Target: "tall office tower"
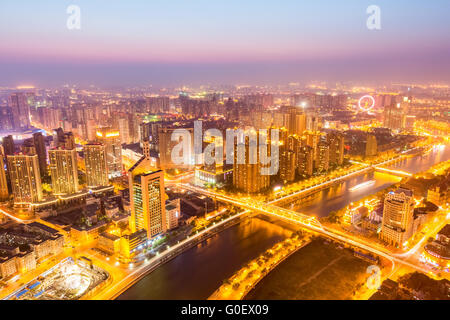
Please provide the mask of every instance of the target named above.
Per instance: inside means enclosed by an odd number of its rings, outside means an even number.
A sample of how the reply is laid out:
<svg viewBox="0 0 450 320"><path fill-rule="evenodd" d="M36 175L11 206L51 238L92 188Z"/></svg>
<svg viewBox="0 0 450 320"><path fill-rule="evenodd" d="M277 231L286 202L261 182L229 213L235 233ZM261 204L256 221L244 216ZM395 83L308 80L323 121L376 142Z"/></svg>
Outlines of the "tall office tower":
<svg viewBox="0 0 450 320"><path fill-rule="evenodd" d="M10 135L2 138L2 144L5 156L12 155L14 155L15 151L15 146L14 141L12 135Z"/></svg>
<svg viewBox="0 0 450 320"><path fill-rule="evenodd" d="M23 205L27 205L41 201L43 197L39 167L38 155L31 156L20 154L18 155L8 155L7 158L8 168L14 200L14 204L18 206Z"/></svg>
<svg viewBox="0 0 450 320"><path fill-rule="evenodd" d="M406 128L407 105L406 103L398 103L387 106L385 106L384 111L384 127L388 128L392 130L401 130Z"/></svg>
<svg viewBox="0 0 450 320"><path fill-rule="evenodd" d="M413 220L414 204L413 193L411 190L404 188L399 188L394 192L390 192L385 196L383 214L382 226L380 235L380 239L392 245L400 247L412 236L413 226Z"/></svg>
<svg viewBox="0 0 450 320"><path fill-rule="evenodd" d="M106 147L99 143L90 143L83 146L85 165L86 170L87 186L92 188L93 187L106 186L109 184L108 175L108 170L106 152Z"/></svg>
<svg viewBox="0 0 450 320"><path fill-rule="evenodd" d="M108 168L108 172L109 178L121 176L123 168L122 163L122 149L119 131L115 130L111 128L102 128L98 129L96 133L97 141L105 145L106 151L106 156Z"/></svg>
<svg viewBox="0 0 450 320"><path fill-rule="evenodd" d="M365 155L368 157L377 155L377 141L376 136L372 134L368 134L367 137L366 144L366 148Z"/></svg>
<svg viewBox="0 0 450 320"><path fill-rule="evenodd" d="M312 176L313 172L314 159L313 156L314 152L312 147L305 145L307 146L303 146L299 147L297 154L297 162L298 174L302 176L303 177L308 177Z"/></svg>
<svg viewBox="0 0 450 320"><path fill-rule="evenodd" d="M56 149L49 150L49 157L50 163L49 167L51 176L53 193L58 195L65 194L72 194L78 192L79 190L78 180L77 153L75 149L68 150L60 148Z"/></svg>
<svg viewBox="0 0 450 320"><path fill-rule="evenodd" d="M190 150L183 150L183 152L187 152L187 154L179 155L187 158L184 159L188 159L189 163L184 163L180 165L173 163L172 158L172 152L173 148L183 140L183 137L180 137L179 141L172 141L172 133L178 128L171 128L163 127L158 130L159 153L160 167L161 169L180 168L185 168L187 169L192 168L194 161L194 152L193 148L194 144L194 140L193 128L185 128L190 134L191 139L190 144L191 147Z"/></svg>
<svg viewBox="0 0 450 320"><path fill-rule="evenodd" d="M30 110L26 93L13 93L9 98L9 106L11 107L13 119L13 125L15 129L25 129L30 127Z"/></svg>
<svg viewBox="0 0 450 320"><path fill-rule="evenodd" d="M9 193L7 180L6 175L6 166L4 162L4 156L2 147L0 147L0 201L4 201L8 199L9 197Z"/></svg>
<svg viewBox="0 0 450 320"><path fill-rule="evenodd" d="M148 239L152 239L157 235L167 230L165 203L164 173L162 170L154 171L149 171L137 164L129 170L129 187L130 193L131 215L130 224L132 233L143 229L146 230Z"/></svg>
<svg viewBox="0 0 450 320"><path fill-rule="evenodd" d="M258 150L258 145L263 137L257 132L248 131L249 134L256 137L255 141L252 142L248 135L245 136L234 144L234 154L233 177L233 186L237 189L249 193L255 193L260 192L269 187L270 181L270 175L261 175L261 168L263 167ZM253 158L255 163L251 163L250 154L252 152Z"/></svg>
<svg viewBox="0 0 450 320"><path fill-rule="evenodd" d="M42 134L41 132L37 132L33 134L33 140L36 153L38 156L39 162L39 166L41 175L45 174L47 170L47 154L45 142L45 138Z"/></svg>
<svg viewBox="0 0 450 320"><path fill-rule="evenodd" d="M327 133L327 142L329 146L329 162L330 164L339 165L339 166L343 164L344 158L344 137L341 133L337 132Z"/></svg>
<svg viewBox="0 0 450 320"><path fill-rule="evenodd" d="M324 141L322 141L318 143L317 148L317 156L315 164L315 167L318 172L321 173L328 171L329 167L330 152L330 148L328 143Z"/></svg>

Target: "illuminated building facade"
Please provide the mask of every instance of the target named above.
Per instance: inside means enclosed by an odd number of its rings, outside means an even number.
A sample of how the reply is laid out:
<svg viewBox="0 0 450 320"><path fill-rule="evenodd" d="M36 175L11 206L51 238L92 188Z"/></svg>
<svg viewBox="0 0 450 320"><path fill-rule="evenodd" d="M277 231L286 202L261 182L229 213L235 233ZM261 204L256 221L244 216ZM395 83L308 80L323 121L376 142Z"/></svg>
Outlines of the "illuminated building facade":
<svg viewBox="0 0 450 320"><path fill-rule="evenodd" d="M162 170L154 171L147 171L143 165L142 167L138 164L129 170L129 184L130 194L131 216L130 224L132 233L144 229L147 233L147 238L150 239L167 230L165 203L164 173Z"/></svg>
<svg viewBox="0 0 450 320"><path fill-rule="evenodd" d="M315 164L315 167L318 172L324 172L328 171L329 167L330 152L330 148L328 143L324 141L322 141L318 143L317 148L317 156Z"/></svg>
<svg viewBox="0 0 450 320"><path fill-rule="evenodd" d="M9 198L9 194L7 181L6 174L6 166L4 162L4 157L1 146L0 149L0 201L4 201L8 199Z"/></svg>
<svg viewBox="0 0 450 320"><path fill-rule="evenodd" d="M97 130L96 135L97 141L105 145L106 151L106 155L108 170L108 174L109 178L121 176L123 168L122 163L122 149L120 135L119 131L108 128L102 128Z"/></svg>
<svg viewBox="0 0 450 320"><path fill-rule="evenodd" d="M181 142L183 138L181 136L179 141L172 141L172 133L178 128L171 128L163 127L158 130L159 153L160 159L160 169L180 168L184 168L188 169L192 168L194 162L193 153L193 148L194 142L193 138L194 136L193 132L193 128L184 128L184 130L187 130L190 134L191 139L190 143L191 149L186 150L184 148L182 152L187 152L187 155L181 155L187 159L190 159L191 163L185 163L177 165L173 163L172 158L172 151L175 146Z"/></svg>
<svg viewBox="0 0 450 320"><path fill-rule="evenodd" d="M41 175L45 175L45 174L47 170L47 152L45 143L45 139L42 133L41 132L37 132L33 134L33 142L36 154L37 154L39 162L39 166Z"/></svg>
<svg viewBox="0 0 450 320"><path fill-rule="evenodd" d="M83 146L85 164L86 172L87 186L92 187L105 186L109 184L108 175L108 170L106 152L106 148L103 144L97 143L90 143Z"/></svg>
<svg viewBox="0 0 450 320"><path fill-rule="evenodd" d="M332 132L332 133L327 134L327 140L329 147L329 163L335 165L340 166L343 164L344 158L344 136L340 133L336 132Z"/></svg>
<svg viewBox="0 0 450 320"><path fill-rule="evenodd" d="M175 199L173 200L168 200L166 203L166 216L167 230L170 230L178 227L178 221L181 215L180 204L180 199Z"/></svg>
<svg viewBox="0 0 450 320"><path fill-rule="evenodd" d="M376 136L372 134L368 134L367 137L366 144L366 148L365 155L368 157L372 156L376 156L378 151L377 142Z"/></svg>
<svg viewBox="0 0 450 320"><path fill-rule="evenodd" d="M9 105L12 111L13 125L14 129L25 129L30 127L30 108L28 102L28 98L26 94L22 92L18 93L13 93L9 98Z"/></svg>
<svg viewBox="0 0 450 320"><path fill-rule="evenodd" d="M385 196L382 225L380 236L380 239L391 245L400 247L412 236L414 203L413 194L411 190L403 188L399 188L394 192L390 192Z"/></svg>
<svg viewBox="0 0 450 320"><path fill-rule="evenodd" d="M250 138L248 135L244 136L242 140L234 144L234 154L233 177L233 186L237 189L247 193L255 193L260 192L268 188L270 183L270 175L261 175L261 168L263 167L261 163L258 150L259 140L262 138L259 132L253 132L253 134L256 138L255 144L250 142ZM254 155L256 154L256 159L255 163L250 163L250 152ZM243 158L238 161L239 149L244 152ZM270 146L270 138L268 142Z"/></svg>
<svg viewBox="0 0 450 320"><path fill-rule="evenodd" d="M314 152L312 147L306 145L299 148L297 154L297 164L298 174L302 176L303 177L307 177L312 176L313 172L314 159L313 156Z"/></svg>
<svg viewBox="0 0 450 320"><path fill-rule="evenodd" d="M38 156L36 155L31 156L20 154L18 155L8 155L7 158L8 168L14 200L14 204L17 206L27 205L41 201L42 201L43 197L40 173L39 168Z"/></svg>
<svg viewBox="0 0 450 320"><path fill-rule="evenodd" d="M59 148L55 149L49 150L49 157L50 163L49 167L51 176L53 193L57 195L70 194L76 193L79 191L78 178L77 157L77 153L75 149L67 150Z"/></svg>
<svg viewBox="0 0 450 320"><path fill-rule="evenodd" d="M14 155L15 151L15 149L14 140L12 135L9 135L2 138L2 143L3 149L5 156L12 155Z"/></svg>
<svg viewBox="0 0 450 320"><path fill-rule="evenodd" d="M384 111L384 126L392 130L402 130L406 128L407 105L403 103L395 103L397 104L392 104L388 106L385 106Z"/></svg>

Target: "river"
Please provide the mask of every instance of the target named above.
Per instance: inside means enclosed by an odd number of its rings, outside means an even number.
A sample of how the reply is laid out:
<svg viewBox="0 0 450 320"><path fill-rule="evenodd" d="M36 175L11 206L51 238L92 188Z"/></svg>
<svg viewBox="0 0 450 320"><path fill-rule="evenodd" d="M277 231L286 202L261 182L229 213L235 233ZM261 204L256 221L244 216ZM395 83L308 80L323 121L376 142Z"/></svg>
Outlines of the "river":
<svg viewBox="0 0 450 320"><path fill-rule="evenodd" d="M118 299L206 299L221 285L223 280L229 277L244 264L256 257L274 244L290 236L293 227L276 220L269 221L265 219L253 218L244 221L219 233L212 238L183 253L155 270L118 297ZM374 172L355 177L317 193L309 200L304 202L298 211L317 216L326 216L331 211L340 209L349 204L398 182L400 178L389 174ZM436 148L426 155L410 158L389 167L414 173L426 170L436 163L450 159L450 145L445 148ZM349 188L368 180L375 180L375 184L369 187L350 192Z"/></svg>
<svg viewBox="0 0 450 320"><path fill-rule="evenodd" d="M339 184L336 184L329 188L323 190L314 194L293 209L297 211L318 217L325 217L332 211L338 210L346 206L352 202L356 202L368 195L373 194L400 181L402 178L386 173L372 172L364 175L356 176ZM428 154L408 158L387 167L387 168L405 171L411 173L416 173L425 171L435 164L441 162L445 161L450 159L450 146L445 146L433 148ZM370 186L353 191L349 190L354 186L370 180L375 180L375 184Z"/></svg>
<svg viewBox="0 0 450 320"><path fill-rule="evenodd" d="M291 226L284 223L266 218L256 218L247 219L240 223L225 230L204 242L190 249L158 268L122 294L117 298L122 300L132 299L136 300L143 299L148 300L183 299L206 299L221 285L223 280L229 277L244 264L277 243L290 236L293 230Z"/></svg>

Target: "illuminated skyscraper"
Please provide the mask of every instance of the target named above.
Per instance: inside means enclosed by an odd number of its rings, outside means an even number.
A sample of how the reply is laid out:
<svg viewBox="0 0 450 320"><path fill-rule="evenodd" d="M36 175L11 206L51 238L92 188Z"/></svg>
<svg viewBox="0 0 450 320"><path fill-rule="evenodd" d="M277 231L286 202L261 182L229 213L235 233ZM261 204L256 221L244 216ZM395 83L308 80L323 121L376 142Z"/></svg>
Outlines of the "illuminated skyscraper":
<svg viewBox="0 0 450 320"><path fill-rule="evenodd" d="M389 192L386 196L384 202L383 216L381 233L380 234L380 239L392 245L400 247L412 236L413 223L414 205L413 193L410 189L400 188L393 192Z"/></svg>
<svg viewBox="0 0 450 320"><path fill-rule="evenodd" d="M84 153L85 165L86 170L87 186L92 187L105 186L109 184L108 175L108 168L106 158L106 150L105 146L99 143L90 143L83 146Z"/></svg>
<svg viewBox="0 0 450 320"><path fill-rule="evenodd" d="M259 132L249 131L250 136L248 135L241 138L243 139L234 144L233 186L237 189L249 193L255 193L260 192L269 187L270 181L270 175L261 175L261 168L263 167L261 163L258 150L259 140L262 139ZM253 141L250 137L252 135L257 138ZM254 161L251 161L251 153ZM239 152L241 149L241 155Z"/></svg>
<svg viewBox="0 0 450 320"><path fill-rule="evenodd" d="M2 144L5 156L12 155L14 155L15 151L15 147L13 137L10 135L2 138Z"/></svg>
<svg viewBox="0 0 450 320"><path fill-rule="evenodd" d="M368 134L367 136L366 145L366 150L365 155L368 156L368 157L377 155L377 141L376 136L372 134Z"/></svg>
<svg viewBox="0 0 450 320"><path fill-rule="evenodd" d="M344 158L344 136L340 133L336 132L332 132L332 133L327 134L327 140L329 147L329 163L332 164L337 165L339 166L343 164Z"/></svg>
<svg viewBox="0 0 450 320"><path fill-rule="evenodd" d="M401 130L406 128L407 105L408 104L402 103L397 103L387 106L385 106L384 111L384 127L388 128L392 130Z"/></svg>
<svg viewBox="0 0 450 320"><path fill-rule="evenodd" d="M3 151L2 147L0 147L0 201L4 201L8 199L9 198L9 194L7 181L6 174L6 166L4 162L4 158Z"/></svg>
<svg viewBox="0 0 450 320"><path fill-rule="evenodd" d="M45 174L47 170L47 154L45 142L45 139L41 132L38 132L33 134L33 140L36 153L38 155L40 171L41 175Z"/></svg>
<svg viewBox="0 0 450 320"><path fill-rule="evenodd" d="M146 164L147 159L144 157L130 169L128 174L129 178L130 201L131 207L131 215L130 226L133 233L143 229L147 231L147 238L150 239L167 230L167 221L165 207L164 173L162 170L154 171L148 171Z"/></svg>
<svg viewBox="0 0 450 320"><path fill-rule="evenodd" d="M330 148L328 143L324 141L322 141L318 143L317 148L317 156L316 160L315 165L316 170L321 173L324 172L328 171L329 167L330 152Z"/></svg>
<svg viewBox="0 0 450 320"><path fill-rule="evenodd" d="M22 205L27 205L41 201L43 197L39 167L39 163L37 155L32 156L20 154L20 155L7 155L8 168L14 199L14 204L19 206Z"/></svg>
<svg viewBox="0 0 450 320"><path fill-rule="evenodd" d="M298 149L297 156L297 162L298 172L300 176L307 177L312 176L313 172L313 166L314 162L313 153L313 148L309 146L303 146Z"/></svg>
<svg viewBox="0 0 450 320"><path fill-rule="evenodd" d="M13 127L16 129L25 129L30 127L30 110L28 102L28 98L25 93L19 92L21 93L15 93L10 96L9 101L9 106L11 107L13 119Z"/></svg>
<svg viewBox="0 0 450 320"><path fill-rule="evenodd" d="M97 130L96 135L97 141L105 145L108 171L109 178L120 176L122 175L123 166L122 165L122 149L120 135L119 131L115 130L111 128L102 128Z"/></svg>
<svg viewBox="0 0 450 320"><path fill-rule="evenodd" d="M287 136L284 134L285 130L280 130L280 136L283 143L280 147L280 178L285 182L291 182L295 180L295 177L297 165L297 158L296 150L298 149L300 142L296 135Z"/></svg>
<svg viewBox="0 0 450 320"><path fill-rule="evenodd" d="M71 194L75 193L79 191L78 178L77 157L77 153L75 149L67 150L61 148L49 150L50 165L49 165L52 184L53 193L57 195L66 194Z"/></svg>

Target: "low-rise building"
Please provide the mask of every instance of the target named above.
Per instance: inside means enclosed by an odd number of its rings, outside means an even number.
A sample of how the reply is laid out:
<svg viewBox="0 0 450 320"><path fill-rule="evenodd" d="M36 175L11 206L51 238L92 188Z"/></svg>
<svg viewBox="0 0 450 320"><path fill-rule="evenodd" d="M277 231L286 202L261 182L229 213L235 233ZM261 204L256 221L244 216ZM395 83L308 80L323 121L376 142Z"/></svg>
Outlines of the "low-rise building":
<svg viewBox="0 0 450 320"><path fill-rule="evenodd" d="M119 252L120 250L120 237L118 237L118 236L105 232L99 234L97 246L100 249L110 254L115 254Z"/></svg>

